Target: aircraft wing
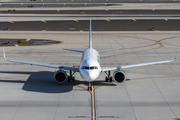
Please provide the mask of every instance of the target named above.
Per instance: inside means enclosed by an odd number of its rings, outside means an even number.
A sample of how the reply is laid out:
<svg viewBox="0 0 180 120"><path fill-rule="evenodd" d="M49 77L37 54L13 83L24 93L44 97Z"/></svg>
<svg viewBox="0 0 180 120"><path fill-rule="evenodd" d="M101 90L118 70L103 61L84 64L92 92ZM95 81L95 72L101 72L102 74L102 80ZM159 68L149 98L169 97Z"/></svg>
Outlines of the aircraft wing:
<svg viewBox="0 0 180 120"><path fill-rule="evenodd" d="M122 65L107 67L103 67L102 66L101 71L107 71L121 69L129 68L136 67L144 66L158 64L166 63L171 62L175 60L176 60L177 56L177 51L176 49L176 54L174 59L169 60L157 61L152 62L140 63L126 65Z"/></svg>
<svg viewBox="0 0 180 120"><path fill-rule="evenodd" d="M4 59L10 62L20 63L23 64L27 64L31 65L40 66L54 68L68 70L74 71L78 72L79 70L79 68L75 67L66 66L58 65L43 63L31 62L24 61L12 60L6 58L5 56L4 47L3 50Z"/></svg>

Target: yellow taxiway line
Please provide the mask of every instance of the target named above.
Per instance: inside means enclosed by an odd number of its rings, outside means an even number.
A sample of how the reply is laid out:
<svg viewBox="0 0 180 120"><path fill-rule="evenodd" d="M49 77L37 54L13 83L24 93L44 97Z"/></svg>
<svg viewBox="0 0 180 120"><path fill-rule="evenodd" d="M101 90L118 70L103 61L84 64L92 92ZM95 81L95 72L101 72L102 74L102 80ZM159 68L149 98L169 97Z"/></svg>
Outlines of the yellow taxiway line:
<svg viewBox="0 0 180 120"><path fill-rule="evenodd" d="M14 23L15 22L9 21L10 23Z"/></svg>
<svg viewBox="0 0 180 120"><path fill-rule="evenodd" d="M47 22L44 20L40 20L45 23Z"/></svg>
<svg viewBox="0 0 180 120"><path fill-rule="evenodd" d="M30 41L32 39L28 39L25 41Z"/></svg>
<svg viewBox="0 0 180 120"><path fill-rule="evenodd" d="M91 93L91 97L92 103L91 101L92 105L91 103L92 112L92 116L91 117L89 116L70 116L70 118L92 118L92 120L95 120L97 118L118 118L120 117L112 116L102 116L96 117L95 112L95 94L94 93L95 89L96 89L101 86L103 85L107 85L105 84L103 84L96 87L95 88L92 81L91 86L92 90L89 90L84 87L80 86L75 86L81 88L90 92ZM111 83L106 83L108 84L115 83L113 82L109 82Z"/></svg>
<svg viewBox="0 0 180 120"><path fill-rule="evenodd" d="M74 20L76 22L80 22L78 20Z"/></svg>
<svg viewBox="0 0 180 120"><path fill-rule="evenodd" d="M17 47L19 47L19 45L17 44L13 44Z"/></svg>
<svg viewBox="0 0 180 120"><path fill-rule="evenodd" d="M108 20L107 18L106 21L110 22L109 18Z"/></svg>
<svg viewBox="0 0 180 120"><path fill-rule="evenodd" d="M93 110L92 109L93 113L93 120L95 120L95 102L94 98L95 100L94 95L94 90L95 90L93 85L93 81L91 85L92 85L92 92L91 90L92 94L91 92L92 96L92 108Z"/></svg>

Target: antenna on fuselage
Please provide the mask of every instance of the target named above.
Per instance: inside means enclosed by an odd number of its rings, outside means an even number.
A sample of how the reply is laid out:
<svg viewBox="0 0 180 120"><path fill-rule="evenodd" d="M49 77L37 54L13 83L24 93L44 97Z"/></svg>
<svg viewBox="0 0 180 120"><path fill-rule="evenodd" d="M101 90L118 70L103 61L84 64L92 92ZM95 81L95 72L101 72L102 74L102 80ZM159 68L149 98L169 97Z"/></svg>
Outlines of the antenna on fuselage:
<svg viewBox="0 0 180 120"><path fill-rule="evenodd" d="M92 34L91 33L92 29L91 22L91 18L90 20L90 25L89 38L89 48L92 48Z"/></svg>

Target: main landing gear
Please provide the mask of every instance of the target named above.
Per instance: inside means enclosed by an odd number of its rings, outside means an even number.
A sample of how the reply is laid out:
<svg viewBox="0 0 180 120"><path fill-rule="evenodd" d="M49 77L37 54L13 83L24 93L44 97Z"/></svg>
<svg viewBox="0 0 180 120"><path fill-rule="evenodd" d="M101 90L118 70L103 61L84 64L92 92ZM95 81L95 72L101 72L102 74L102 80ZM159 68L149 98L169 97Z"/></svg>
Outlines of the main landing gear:
<svg viewBox="0 0 180 120"><path fill-rule="evenodd" d="M89 82L88 90L91 91L92 91L92 84L93 83Z"/></svg>
<svg viewBox="0 0 180 120"><path fill-rule="evenodd" d="M70 71L70 76L68 76L68 82L72 82L70 81L75 82L75 77L73 75L76 73L73 71L74 72Z"/></svg>
<svg viewBox="0 0 180 120"><path fill-rule="evenodd" d="M112 82L111 71L106 72L105 70L105 72L107 76L105 78L105 82L109 82L108 81Z"/></svg>

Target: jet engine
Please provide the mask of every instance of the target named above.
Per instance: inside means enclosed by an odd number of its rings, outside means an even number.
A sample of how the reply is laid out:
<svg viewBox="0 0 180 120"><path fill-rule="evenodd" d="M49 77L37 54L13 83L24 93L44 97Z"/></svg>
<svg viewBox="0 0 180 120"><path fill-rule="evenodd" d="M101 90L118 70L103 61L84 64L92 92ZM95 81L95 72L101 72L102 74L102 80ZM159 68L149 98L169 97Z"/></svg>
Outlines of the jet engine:
<svg viewBox="0 0 180 120"><path fill-rule="evenodd" d="M114 72L113 76L115 81L118 82L124 82L126 80L126 76L125 72L121 70L118 70Z"/></svg>
<svg viewBox="0 0 180 120"><path fill-rule="evenodd" d="M55 72L54 77L57 83L63 83L67 80L67 76L66 72L62 70L57 70L59 71Z"/></svg>

